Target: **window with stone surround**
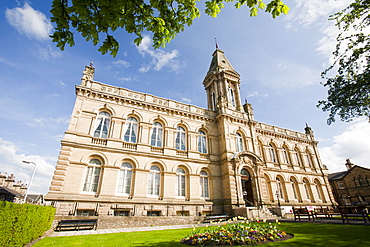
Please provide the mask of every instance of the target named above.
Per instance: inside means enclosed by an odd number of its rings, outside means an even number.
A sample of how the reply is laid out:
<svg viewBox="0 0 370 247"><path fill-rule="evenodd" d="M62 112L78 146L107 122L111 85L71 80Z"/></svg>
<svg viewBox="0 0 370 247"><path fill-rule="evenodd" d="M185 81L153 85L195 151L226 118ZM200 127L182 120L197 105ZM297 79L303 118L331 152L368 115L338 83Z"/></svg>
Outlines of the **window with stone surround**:
<svg viewBox="0 0 370 247"><path fill-rule="evenodd" d="M240 152L244 151L243 138L243 136L239 133L237 131L235 139L236 143L236 152Z"/></svg>
<svg viewBox="0 0 370 247"><path fill-rule="evenodd" d="M110 119L111 117L109 113L104 111L103 111L99 113L97 118L95 122L93 137L100 138L104 139L108 138L109 129L110 125Z"/></svg>
<svg viewBox="0 0 370 247"><path fill-rule="evenodd" d="M209 198L209 177L207 172L203 170L200 173L200 189L201 193L200 197L203 198Z"/></svg>
<svg viewBox="0 0 370 247"><path fill-rule="evenodd" d="M163 147L163 128L162 124L158 122L154 122L152 130L151 141L151 146L156 147Z"/></svg>
<svg viewBox="0 0 370 247"><path fill-rule="evenodd" d="M86 172L84 184L83 189L84 192L97 192L99 184L100 178L101 168L102 164L100 160L98 159L91 159L88 164L88 167L86 168Z"/></svg>
<svg viewBox="0 0 370 247"><path fill-rule="evenodd" d="M185 197L186 185L186 180L185 173L184 169L180 168L179 167L176 171L176 182L175 187L176 193L176 197Z"/></svg>
<svg viewBox="0 0 370 247"><path fill-rule="evenodd" d="M150 196L154 196L158 197L159 196L160 188L160 172L161 172L160 168L156 165L152 165L150 168L149 177L148 175L148 180L147 195Z"/></svg>
<svg viewBox="0 0 370 247"><path fill-rule="evenodd" d="M270 143L268 149L269 149L270 161L274 163L277 163L276 152L274 145Z"/></svg>
<svg viewBox="0 0 370 247"><path fill-rule="evenodd" d="M199 132L198 130L198 152L203 153L203 154L207 153L207 137L205 133L206 132L204 132L200 130Z"/></svg>
<svg viewBox="0 0 370 247"><path fill-rule="evenodd" d="M119 174L118 186L117 191L118 194L129 195L131 191L132 172L132 166L130 163L126 162L125 162L121 164L121 168Z"/></svg>
<svg viewBox="0 0 370 247"><path fill-rule="evenodd" d="M186 151L186 132L184 128L180 126L178 126L176 131L175 146L175 147L177 150Z"/></svg>
<svg viewBox="0 0 370 247"><path fill-rule="evenodd" d="M137 142L138 130L138 121L137 119L133 117L129 117L126 122L124 130L124 141L127 142L131 143L135 143Z"/></svg>

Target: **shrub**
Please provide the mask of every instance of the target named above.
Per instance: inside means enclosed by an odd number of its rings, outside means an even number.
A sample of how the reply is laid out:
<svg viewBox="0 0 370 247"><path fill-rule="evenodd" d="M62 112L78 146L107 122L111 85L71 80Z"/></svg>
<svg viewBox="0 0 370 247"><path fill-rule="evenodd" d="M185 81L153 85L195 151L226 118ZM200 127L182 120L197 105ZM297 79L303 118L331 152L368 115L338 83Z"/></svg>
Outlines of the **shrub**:
<svg viewBox="0 0 370 247"><path fill-rule="evenodd" d="M17 204L0 200L0 246L22 246L40 237L45 232L50 229L52 223L54 218L55 210L53 207L49 207L29 204Z"/></svg>

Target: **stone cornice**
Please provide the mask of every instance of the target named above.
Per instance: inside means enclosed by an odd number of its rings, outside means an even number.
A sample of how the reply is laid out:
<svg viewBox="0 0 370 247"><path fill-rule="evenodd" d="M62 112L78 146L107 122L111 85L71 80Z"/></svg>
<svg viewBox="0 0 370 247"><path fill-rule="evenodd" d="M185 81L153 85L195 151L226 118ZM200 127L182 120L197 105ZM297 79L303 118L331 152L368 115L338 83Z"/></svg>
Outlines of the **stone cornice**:
<svg viewBox="0 0 370 247"><path fill-rule="evenodd" d="M149 109L151 108L157 110L169 113L169 114L185 116L194 119L198 119L204 121L215 121L216 112L196 106L154 96L149 94L141 93L122 88L116 87L93 81L90 81L86 86L76 85L76 92L77 96L89 98L96 100L100 100L120 105L134 105Z"/></svg>

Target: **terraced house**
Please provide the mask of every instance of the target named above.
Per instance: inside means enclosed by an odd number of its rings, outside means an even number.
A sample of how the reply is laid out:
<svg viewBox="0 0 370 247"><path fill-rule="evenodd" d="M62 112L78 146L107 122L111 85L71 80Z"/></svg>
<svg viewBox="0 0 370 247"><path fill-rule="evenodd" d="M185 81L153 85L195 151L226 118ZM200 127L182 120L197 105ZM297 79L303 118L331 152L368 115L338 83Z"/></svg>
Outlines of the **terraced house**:
<svg viewBox="0 0 370 247"><path fill-rule="evenodd" d="M194 217L207 214L245 214L249 208L256 209L279 206L288 211L294 206L329 206L334 204L327 177L327 169L321 162L313 131L307 125L302 133L255 121L251 104L241 102L240 88L240 76L234 69L221 50L216 49L212 56L211 64L203 82L206 91L207 109L117 87L94 81L94 67L86 66L80 85L75 86L77 96L68 129L61 143L62 147L49 192L45 198L57 208L57 215L62 216L190 216Z"/></svg>

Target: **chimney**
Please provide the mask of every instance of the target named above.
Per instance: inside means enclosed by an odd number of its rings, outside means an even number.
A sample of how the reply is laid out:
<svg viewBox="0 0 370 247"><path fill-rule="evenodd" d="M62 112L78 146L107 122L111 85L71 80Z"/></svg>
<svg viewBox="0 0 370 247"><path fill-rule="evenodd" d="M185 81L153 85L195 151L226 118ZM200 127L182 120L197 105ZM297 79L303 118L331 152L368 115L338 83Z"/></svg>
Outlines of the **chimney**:
<svg viewBox="0 0 370 247"><path fill-rule="evenodd" d="M346 169L349 170L355 165L349 160L351 159L346 159L346 164L344 165L348 168Z"/></svg>
<svg viewBox="0 0 370 247"><path fill-rule="evenodd" d="M0 186L4 186L5 187L4 185L6 177L6 175L5 174L1 174L1 171L0 173Z"/></svg>
<svg viewBox="0 0 370 247"><path fill-rule="evenodd" d="M5 179L3 187L4 185L4 187L13 188L13 184L15 181L14 177L15 178L14 174L11 174L11 176L9 176Z"/></svg>

